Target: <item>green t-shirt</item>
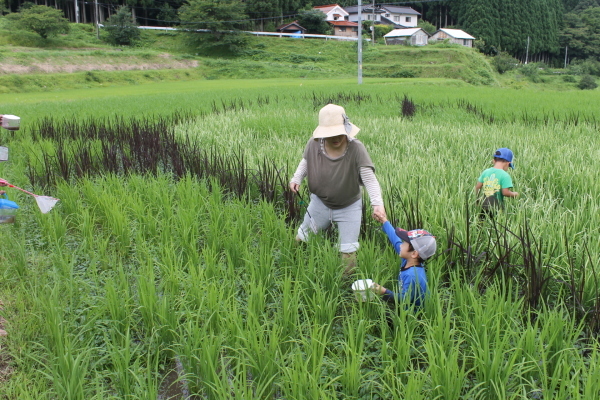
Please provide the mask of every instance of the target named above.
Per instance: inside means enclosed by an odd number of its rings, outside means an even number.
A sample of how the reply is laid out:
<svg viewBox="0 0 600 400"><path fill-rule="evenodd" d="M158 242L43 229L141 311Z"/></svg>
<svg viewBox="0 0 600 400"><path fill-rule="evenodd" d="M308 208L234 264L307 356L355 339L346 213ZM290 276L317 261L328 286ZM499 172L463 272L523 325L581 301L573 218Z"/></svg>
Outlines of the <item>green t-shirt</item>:
<svg viewBox="0 0 600 400"><path fill-rule="evenodd" d="M503 201L504 197L502 194L502 189L507 188L512 188L513 186L512 180L509 174L504 170L492 167L483 171L478 180L483 184L482 190L485 197L483 205L484 208L488 208L494 206L503 206Z"/></svg>

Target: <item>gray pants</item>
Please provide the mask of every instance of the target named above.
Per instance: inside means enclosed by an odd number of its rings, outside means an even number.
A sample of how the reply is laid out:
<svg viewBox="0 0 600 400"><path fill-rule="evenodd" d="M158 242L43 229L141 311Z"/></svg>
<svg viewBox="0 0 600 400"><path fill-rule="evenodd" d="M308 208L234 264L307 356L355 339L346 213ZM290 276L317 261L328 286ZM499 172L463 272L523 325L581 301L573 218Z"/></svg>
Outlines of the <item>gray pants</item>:
<svg viewBox="0 0 600 400"><path fill-rule="evenodd" d="M337 223L339 234L339 250L343 253L351 253L356 251L359 247L358 239L360 230L362 215L362 199L342 209L329 209L315 194L311 194L308 209L308 213L305 214L303 222L299 228L297 235L300 240L307 241L310 234L326 229L333 223Z"/></svg>

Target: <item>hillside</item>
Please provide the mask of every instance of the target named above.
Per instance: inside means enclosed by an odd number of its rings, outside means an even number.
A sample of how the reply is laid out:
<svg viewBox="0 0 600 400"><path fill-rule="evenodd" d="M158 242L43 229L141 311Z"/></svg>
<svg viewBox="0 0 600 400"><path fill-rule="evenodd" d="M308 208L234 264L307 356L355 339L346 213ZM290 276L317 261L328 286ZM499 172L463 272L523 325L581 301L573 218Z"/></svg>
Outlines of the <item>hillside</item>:
<svg viewBox="0 0 600 400"><path fill-rule="evenodd" d="M133 48L111 47L98 40L91 25L73 24L71 33L44 41L33 34L9 32L5 26L0 45L0 92L7 93L114 85L138 84L148 82L194 79L253 78L349 78L357 75L357 58L356 43L329 40L253 37L250 46L237 57L215 57L187 47L179 35L171 32L143 32L143 39L139 46ZM471 84L493 85L498 83L494 72L483 55L471 49L449 46L428 46L423 48L364 44L363 53L363 77L414 78L436 78L459 79Z"/></svg>

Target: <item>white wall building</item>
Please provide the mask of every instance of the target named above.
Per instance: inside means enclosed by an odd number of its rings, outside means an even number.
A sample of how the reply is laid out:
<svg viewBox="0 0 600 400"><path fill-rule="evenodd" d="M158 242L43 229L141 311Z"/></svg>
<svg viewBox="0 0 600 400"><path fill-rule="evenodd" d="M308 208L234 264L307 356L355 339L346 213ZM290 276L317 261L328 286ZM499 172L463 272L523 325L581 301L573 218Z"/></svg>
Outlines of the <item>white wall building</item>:
<svg viewBox="0 0 600 400"><path fill-rule="evenodd" d="M376 5L374 10L372 4L362 5L361 13L362 13L362 21L375 21L376 24L392 25L396 28L409 28L417 26L420 13L410 7L406 7L382 4L380 5ZM349 15L349 20L351 21L358 22L358 6L351 6L343 8Z"/></svg>
<svg viewBox="0 0 600 400"><path fill-rule="evenodd" d="M348 15L349 16L348 12L343 8L337 4L330 4L332 5L317 6L312 8L321 11L326 15L326 21L349 21Z"/></svg>

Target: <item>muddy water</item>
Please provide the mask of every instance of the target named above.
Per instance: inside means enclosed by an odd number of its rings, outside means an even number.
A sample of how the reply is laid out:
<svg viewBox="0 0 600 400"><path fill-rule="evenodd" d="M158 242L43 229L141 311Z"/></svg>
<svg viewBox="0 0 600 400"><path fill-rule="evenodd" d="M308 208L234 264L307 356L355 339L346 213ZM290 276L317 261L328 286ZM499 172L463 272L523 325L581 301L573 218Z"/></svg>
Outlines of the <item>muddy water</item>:
<svg viewBox="0 0 600 400"><path fill-rule="evenodd" d="M177 357L173 362L171 367L163 379L159 392L157 400L184 400L190 398L189 389L188 391L187 382L183 379L179 379L179 377L184 375L183 366Z"/></svg>

